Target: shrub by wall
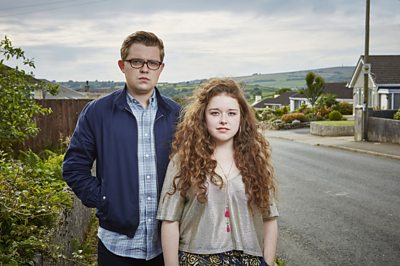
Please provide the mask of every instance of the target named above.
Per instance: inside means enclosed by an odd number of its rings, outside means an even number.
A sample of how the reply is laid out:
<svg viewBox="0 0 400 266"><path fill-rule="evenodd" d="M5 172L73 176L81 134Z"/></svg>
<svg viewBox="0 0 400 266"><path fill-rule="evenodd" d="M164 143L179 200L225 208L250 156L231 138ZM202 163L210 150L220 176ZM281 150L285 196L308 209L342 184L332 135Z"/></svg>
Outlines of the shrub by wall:
<svg viewBox="0 0 400 266"><path fill-rule="evenodd" d="M19 159L12 158L1 150L0 152L0 265L33 265L33 258L36 253L40 253L44 254L48 257L56 259L59 254L59 246L55 245L51 242L51 237L56 228L56 224L60 213L65 209L71 208L72 204L72 194L66 189L66 185L62 178L61 164L63 156L48 152L42 158L30 151L23 153Z"/></svg>
<svg viewBox="0 0 400 266"><path fill-rule="evenodd" d="M398 120L400 120L400 109L394 114L393 119Z"/></svg>
<svg viewBox="0 0 400 266"><path fill-rule="evenodd" d="M308 121L304 113L288 113L290 114L286 114L282 115L281 120L285 122L286 123L290 123L294 121L295 120L299 120L300 122L304 122Z"/></svg>
<svg viewBox="0 0 400 266"><path fill-rule="evenodd" d="M343 115L338 111L333 111L329 113L329 120L332 121L340 121L343 117Z"/></svg>
<svg viewBox="0 0 400 266"><path fill-rule="evenodd" d="M346 115L352 115L353 113L353 105L349 103L345 102L340 102L331 107L333 108L332 109L340 112L341 114Z"/></svg>

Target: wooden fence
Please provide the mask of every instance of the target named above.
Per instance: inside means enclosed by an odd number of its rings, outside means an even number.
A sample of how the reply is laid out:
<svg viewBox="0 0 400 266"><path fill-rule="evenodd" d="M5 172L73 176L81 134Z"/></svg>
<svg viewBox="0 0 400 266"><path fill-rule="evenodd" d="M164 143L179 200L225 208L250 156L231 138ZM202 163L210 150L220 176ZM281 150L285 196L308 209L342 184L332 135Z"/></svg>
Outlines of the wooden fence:
<svg viewBox="0 0 400 266"><path fill-rule="evenodd" d="M40 130L39 134L35 137L28 140L24 143L24 148L27 149L29 148L36 152L44 149L60 147L62 142L68 137L71 136L75 128L78 117L83 108L91 99L45 99L36 101L44 107L52 109L52 113L48 115L37 117L37 125Z"/></svg>

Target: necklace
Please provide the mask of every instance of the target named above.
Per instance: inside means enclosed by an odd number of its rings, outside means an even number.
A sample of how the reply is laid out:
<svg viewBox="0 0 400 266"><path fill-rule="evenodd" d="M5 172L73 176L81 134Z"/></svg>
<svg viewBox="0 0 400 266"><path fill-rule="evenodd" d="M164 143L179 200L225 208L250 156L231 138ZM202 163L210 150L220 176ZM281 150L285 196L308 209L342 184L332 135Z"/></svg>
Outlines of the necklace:
<svg viewBox="0 0 400 266"><path fill-rule="evenodd" d="M230 214L228 200L228 179L230 175L234 161L233 159L229 169L228 174L225 174L225 172L222 167L217 160L217 163L223 174L225 178L225 211L224 215L226 219L226 230L228 233L231 232L230 218Z"/></svg>

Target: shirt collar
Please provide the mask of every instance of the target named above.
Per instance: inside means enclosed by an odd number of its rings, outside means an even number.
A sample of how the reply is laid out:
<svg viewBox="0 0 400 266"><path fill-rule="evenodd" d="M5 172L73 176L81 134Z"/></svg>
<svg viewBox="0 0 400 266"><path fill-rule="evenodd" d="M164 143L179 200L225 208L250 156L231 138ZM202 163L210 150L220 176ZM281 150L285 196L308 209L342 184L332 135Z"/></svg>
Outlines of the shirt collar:
<svg viewBox="0 0 400 266"><path fill-rule="evenodd" d="M156 93L154 89L153 92L150 98L149 99L149 107L153 109L157 107L157 102ZM127 100L128 104L133 104L137 106L141 106L143 108L142 104L137 100L131 94L127 93Z"/></svg>

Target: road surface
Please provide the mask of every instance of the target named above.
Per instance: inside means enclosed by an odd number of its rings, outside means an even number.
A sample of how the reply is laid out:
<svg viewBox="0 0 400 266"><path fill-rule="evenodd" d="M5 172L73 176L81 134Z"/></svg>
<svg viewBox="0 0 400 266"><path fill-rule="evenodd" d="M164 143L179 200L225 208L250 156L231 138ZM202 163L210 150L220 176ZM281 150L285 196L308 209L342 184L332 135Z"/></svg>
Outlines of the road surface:
<svg viewBox="0 0 400 266"><path fill-rule="evenodd" d="M270 138L273 150L272 155L276 170L279 188L279 198L278 205L280 213L279 223L280 229L278 248L278 255L285 260L287 266L300 265L400 265L400 161L386 158L325 147L314 146L281 139Z"/></svg>

